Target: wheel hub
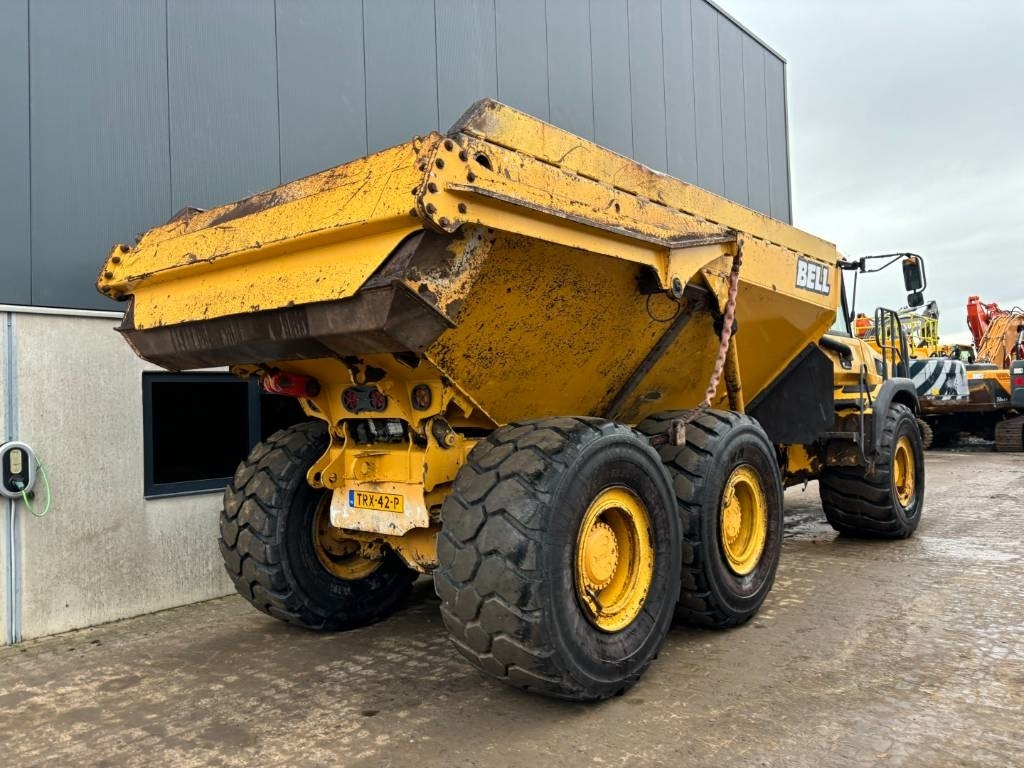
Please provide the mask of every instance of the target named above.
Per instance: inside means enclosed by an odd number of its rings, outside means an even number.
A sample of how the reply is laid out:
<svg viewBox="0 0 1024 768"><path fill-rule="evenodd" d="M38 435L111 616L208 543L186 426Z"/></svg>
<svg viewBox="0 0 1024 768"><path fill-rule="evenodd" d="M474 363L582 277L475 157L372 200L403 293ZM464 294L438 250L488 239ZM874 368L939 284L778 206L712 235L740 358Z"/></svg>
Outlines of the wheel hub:
<svg viewBox="0 0 1024 768"><path fill-rule="evenodd" d="M584 539L581 558L588 583L594 588L601 590L608 586L619 564L618 546L612 528L604 522L597 522L591 528Z"/></svg>
<svg viewBox="0 0 1024 768"><path fill-rule="evenodd" d="M601 631L615 632L627 627L641 612L653 580L654 566L653 537L650 516L642 501L626 488L609 488L598 494L584 515L578 531L575 562L575 582L578 600L590 622Z"/></svg>
<svg viewBox="0 0 1024 768"><path fill-rule="evenodd" d="M763 552L767 536L767 502L765 492L756 471L750 465L741 465L733 470L727 482L723 493L719 521L721 547L729 568L736 574L742 576L749 574L755 569Z"/></svg>
<svg viewBox="0 0 1024 768"><path fill-rule="evenodd" d="M348 537L343 530L331 525L330 520L329 502L330 496L325 494L314 516L311 535L313 547L319 562L331 575L344 580L360 580L374 573L382 564L384 557L384 549Z"/></svg>
<svg viewBox="0 0 1024 768"><path fill-rule="evenodd" d="M902 436L897 443L893 456L892 477L895 494L900 505L905 508L909 506L914 496L916 481L913 449L908 437Z"/></svg>
<svg viewBox="0 0 1024 768"><path fill-rule="evenodd" d="M723 512L723 527L725 536L727 540L734 541L740 534L742 523L742 513L734 499L732 502L728 504Z"/></svg>

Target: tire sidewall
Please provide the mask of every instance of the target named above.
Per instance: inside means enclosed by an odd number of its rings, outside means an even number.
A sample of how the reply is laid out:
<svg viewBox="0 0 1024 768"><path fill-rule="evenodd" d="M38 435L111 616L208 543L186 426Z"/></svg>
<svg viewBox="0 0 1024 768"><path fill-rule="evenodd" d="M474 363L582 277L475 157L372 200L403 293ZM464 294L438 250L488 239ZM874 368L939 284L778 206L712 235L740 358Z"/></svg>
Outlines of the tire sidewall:
<svg viewBox="0 0 1024 768"><path fill-rule="evenodd" d="M783 536L783 504L781 482L777 465L762 435L751 426L741 426L728 434L727 443L707 469L705 480L706 497L700 505L700 539L708 546L705 562L710 589L716 593L716 602L734 614L753 614L761 604L772 587L780 556ZM734 469L744 465L752 466L759 479L765 496L767 519L767 533L763 551L754 570L743 576L735 574L729 566L722 547L721 524L721 505L726 484Z"/></svg>
<svg viewBox="0 0 1024 768"><path fill-rule="evenodd" d="M660 649L670 625L679 590L680 546L678 513L668 477L655 452L637 438L625 441L621 435L604 436L584 446L562 477L548 504L550 526L542 558L543 579L550 585L544 612L554 641L570 668L565 671L588 689L608 695L625 687L623 680L639 675ZM592 501L604 490L614 487L626 487L643 502L650 520L654 550L654 569L650 590L640 614L624 629L609 634L593 626L578 598L575 580L577 545L580 526Z"/></svg>

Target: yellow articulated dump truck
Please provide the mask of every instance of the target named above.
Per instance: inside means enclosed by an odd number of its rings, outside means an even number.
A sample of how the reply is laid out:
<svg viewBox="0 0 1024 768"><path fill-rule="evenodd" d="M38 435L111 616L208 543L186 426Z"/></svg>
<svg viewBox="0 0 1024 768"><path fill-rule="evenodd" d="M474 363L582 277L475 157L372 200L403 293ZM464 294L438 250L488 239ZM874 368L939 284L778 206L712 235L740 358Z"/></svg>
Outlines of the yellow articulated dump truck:
<svg viewBox="0 0 1024 768"><path fill-rule="evenodd" d="M435 133L211 211L189 211L112 251L97 281L101 293L129 303L119 331L142 358L172 370L227 366L240 376L259 377L265 390L296 399L310 420L273 434L241 464L224 495L220 544L228 571L241 594L262 612L307 628L333 630L363 626L395 611L418 574L431 574L454 645L479 669L514 686L566 699L595 700L620 693L639 678L660 650L673 619L718 629L739 625L756 613L774 582L782 540L784 485L818 478L827 519L843 534L896 538L911 535L922 511L924 472L913 385L897 373L900 361L877 354L850 333L834 245L658 172L497 102L481 100L445 136Z"/></svg>

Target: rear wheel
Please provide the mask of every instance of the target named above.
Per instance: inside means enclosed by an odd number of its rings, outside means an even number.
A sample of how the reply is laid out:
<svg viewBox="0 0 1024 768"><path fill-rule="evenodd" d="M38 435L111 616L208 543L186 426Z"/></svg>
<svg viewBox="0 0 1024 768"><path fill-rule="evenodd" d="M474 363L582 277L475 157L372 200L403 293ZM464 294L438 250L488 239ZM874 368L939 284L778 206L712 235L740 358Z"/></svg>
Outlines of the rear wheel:
<svg viewBox="0 0 1024 768"><path fill-rule="evenodd" d="M648 441L627 427L595 418L559 418L513 424L496 430L473 449L443 506L435 585L442 602L442 615L457 649L482 671L515 686L568 700L595 700L621 693L641 676L664 642L678 594L679 523L668 477Z"/></svg>
<svg viewBox="0 0 1024 768"><path fill-rule="evenodd" d="M754 420L742 414L707 409L686 426L686 443L680 446L664 445L659 448L659 455L672 476L677 503L684 523L681 590L676 617L687 624L724 629L742 624L756 614L773 585L781 551L783 510L781 475L773 449L762 427ZM659 413L642 422L637 429L651 436L667 432L672 421L688 416L688 411Z"/></svg>
<svg viewBox="0 0 1024 768"><path fill-rule="evenodd" d="M881 442L872 466L829 468L823 472L819 482L820 494L826 518L835 530L844 535L881 538L905 538L911 535L919 524L924 494L924 462L921 436L912 410L901 404L893 404L886 415Z"/></svg>
<svg viewBox="0 0 1024 768"><path fill-rule="evenodd" d="M364 557L363 547L329 524L330 491L315 489L308 485L305 474L327 448L328 436L323 422L305 422L277 432L255 448L239 468L225 492L220 524L220 547L227 571L239 593L258 609L273 617L312 629L335 630L358 627L386 617L401 603L416 575L390 551Z"/></svg>

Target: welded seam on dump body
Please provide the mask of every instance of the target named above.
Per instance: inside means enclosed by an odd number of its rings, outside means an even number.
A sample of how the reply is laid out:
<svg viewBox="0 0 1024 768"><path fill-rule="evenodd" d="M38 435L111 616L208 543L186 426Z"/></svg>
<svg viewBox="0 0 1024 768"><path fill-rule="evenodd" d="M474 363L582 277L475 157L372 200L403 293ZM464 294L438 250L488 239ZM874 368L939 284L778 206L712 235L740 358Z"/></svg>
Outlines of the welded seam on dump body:
<svg viewBox="0 0 1024 768"><path fill-rule="evenodd" d="M20 547L18 532L17 504L15 499L8 499L4 522L7 544L4 553L5 587L7 611L6 634L6 643L11 644L20 643L22 634L21 620ZM4 369L4 380L5 402L4 406L5 432L5 442L15 439L17 428L17 406L15 342L15 313L6 311L5 316L6 348L6 357Z"/></svg>

